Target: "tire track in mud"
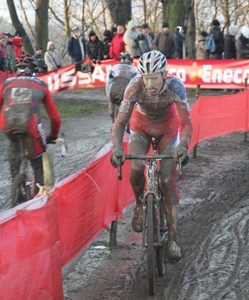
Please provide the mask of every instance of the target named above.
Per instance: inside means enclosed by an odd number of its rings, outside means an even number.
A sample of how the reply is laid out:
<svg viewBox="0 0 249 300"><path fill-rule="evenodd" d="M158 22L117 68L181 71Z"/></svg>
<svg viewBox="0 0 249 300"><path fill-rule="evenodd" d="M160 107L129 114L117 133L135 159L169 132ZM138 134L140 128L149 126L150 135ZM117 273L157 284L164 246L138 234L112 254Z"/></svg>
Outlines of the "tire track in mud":
<svg viewBox="0 0 249 300"><path fill-rule="evenodd" d="M249 292L248 271L249 267L248 258L249 250L247 249L248 241L249 217L249 200L248 186L244 183L249 174L249 165L245 166L243 155L241 161L235 170L233 162L218 174L217 174L207 181L205 189L195 194L199 203L187 218L185 218L186 212L182 212L182 217L179 221L179 228L180 232L191 232L193 242L193 236L197 236L193 244L188 245L186 238L180 234L180 240L184 253L184 259L177 264L179 268L178 271L169 282L163 294L168 296L164 299L204 299L248 299ZM232 180L236 177L236 181Z"/></svg>

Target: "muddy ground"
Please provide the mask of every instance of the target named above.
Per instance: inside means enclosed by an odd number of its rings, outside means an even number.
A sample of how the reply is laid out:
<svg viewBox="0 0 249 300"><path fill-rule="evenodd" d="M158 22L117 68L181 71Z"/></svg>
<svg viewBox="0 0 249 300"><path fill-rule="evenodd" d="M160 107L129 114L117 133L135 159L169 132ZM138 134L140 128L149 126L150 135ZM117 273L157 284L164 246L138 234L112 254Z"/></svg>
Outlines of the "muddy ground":
<svg viewBox="0 0 249 300"><path fill-rule="evenodd" d="M177 182L180 195L179 230L179 243L182 249L183 257L177 264L166 263L166 276L157 279L157 292L155 296L149 298L145 251L141 245L141 234L133 232L131 226L132 212L128 212L118 223L118 241L117 248L109 249L109 234L106 230L97 238L72 271L63 281L65 300L153 299L180 300L220 300L249 299L249 255L248 238L249 216L249 156L248 143L244 143L244 132L239 132L200 143L197 149L197 158L193 159L193 152L190 153L190 162L184 169L184 180ZM61 134L66 138L69 148L68 155L64 158L60 158L60 149L51 148L55 158L55 176L60 180L82 168L89 160L105 143L109 141L111 121L108 114L104 89L91 89L82 91L63 92L55 94L56 101L97 101L100 105L100 109L89 115L81 114L63 119ZM9 183L10 179L7 158L7 149L8 143L0 132L0 149L2 154L0 158L2 179L0 199L1 210L7 209L9 204ZM196 99L193 92L189 97L191 105Z"/></svg>

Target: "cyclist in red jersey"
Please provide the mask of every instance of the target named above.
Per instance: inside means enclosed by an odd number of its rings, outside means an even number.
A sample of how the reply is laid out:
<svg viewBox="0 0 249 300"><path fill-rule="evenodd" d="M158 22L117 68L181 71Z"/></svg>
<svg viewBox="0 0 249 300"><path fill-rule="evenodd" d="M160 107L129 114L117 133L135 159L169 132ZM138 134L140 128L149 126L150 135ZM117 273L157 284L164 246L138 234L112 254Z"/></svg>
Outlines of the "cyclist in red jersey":
<svg viewBox="0 0 249 300"><path fill-rule="evenodd" d="M138 70L141 75L131 80L125 92L124 98L119 109L119 113L112 130L113 148L111 159L113 165L123 164L125 160L125 156L122 146L122 141L125 125L131 116L130 125L131 134L128 145L129 154L143 155L149 152L151 137L156 137L158 141L159 154L173 154L174 160L162 160L160 170L160 183L164 198L164 210L168 227L168 239L166 247L166 254L170 260L178 261L181 257L181 253L180 248L177 243L177 226L179 199L177 190L175 177L177 162L187 163L188 159L188 147L192 134L192 126L187 99L186 90L183 84L179 78L166 72L167 62L166 58L160 51L151 51L142 55L138 62ZM143 228L143 213L141 197L142 197L145 183L144 172L144 162L139 160L130 160L130 180L136 199L136 205L132 222L132 226L135 231L141 232Z"/></svg>
<svg viewBox="0 0 249 300"><path fill-rule="evenodd" d="M12 179L19 174L21 160L20 145L18 140L14 133L17 130L25 135L24 141L24 145L34 171L36 183L44 186L42 160L42 153L45 152L46 144L51 143L57 138L61 123L60 116L58 112L54 101L51 94L46 85L43 81L34 76L38 69L38 65L34 59L28 56L22 56L16 64L16 69L17 77L8 78L0 87L0 128L10 141L10 146L8 152ZM45 135L40 118L40 104L43 104L49 117L51 130L48 136ZM37 186L36 193L39 190Z"/></svg>

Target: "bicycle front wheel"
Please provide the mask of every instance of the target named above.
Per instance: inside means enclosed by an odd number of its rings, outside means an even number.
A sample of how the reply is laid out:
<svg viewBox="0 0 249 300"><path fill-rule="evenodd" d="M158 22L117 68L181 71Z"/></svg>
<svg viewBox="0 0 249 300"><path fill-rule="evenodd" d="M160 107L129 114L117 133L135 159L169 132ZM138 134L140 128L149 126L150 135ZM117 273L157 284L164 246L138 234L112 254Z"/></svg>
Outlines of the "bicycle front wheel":
<svg viewBox="0 0 249 300"><path fill-rule="evenodd" d="M159 234L160 234L159 238L161 242L161 246L158 246L156 252L156 258L158 275L161 277L164 276L165 272L166 264L166 259L165 250L166 252L165 246L165 242L163 239L164 235L166 231L166 224L163 205L162 197L159 202L159 225L158 223L159 229Z"/></svg>
<svg viewBox="0 0 249 300"><path fill-rule="evenodd" d="M18 204L22 203L31 199L31 193L30 186L26 184L26 175L24 174L19 174L15 176L11 189L11 208L16 206Z"/></svg>
<svg viewBox="0 0 249 300"><path fill-rule="evenodd" d="M147 240L148 248L147 259L148 267L149 287L149 291L150 295L154 295L155 293L155 275L156 267L155 263L156 251L154 244L155 232L154 205L154 201L153 195L149 194L147 200Z"/></svg>

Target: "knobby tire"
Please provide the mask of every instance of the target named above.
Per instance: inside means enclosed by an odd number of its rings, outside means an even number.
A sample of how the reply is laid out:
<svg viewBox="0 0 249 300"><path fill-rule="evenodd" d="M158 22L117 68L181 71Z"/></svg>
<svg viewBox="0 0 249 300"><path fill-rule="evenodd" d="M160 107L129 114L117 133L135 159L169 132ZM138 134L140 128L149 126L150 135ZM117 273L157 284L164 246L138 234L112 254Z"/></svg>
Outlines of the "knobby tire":
<svg viewBox="0 0 249 300"><path fill-rule="evenodd" d="M147 209L148 209L147 213L148 217L147 230L147 238L148 248L147 259L148 267L149 287L149 291L150 295L154 295L155 293L155 262L156 250L154 244L155 231L154 214L154 208L153 195L149 194L147 200Z"/></svg>
<svg viewBox="0 0 249 300"><path fill-rule="evenodd" d="M165 243L163 240L162 245L162 246L157 247L156 254L156 258L158 275L161 277L164 276L165 272L166 263L165 254L166 249L165 248ZM166 225L162 198L161 198L159 202L159 225L158 223L160 230L160 239L162 238L165 232L165 229Z"/></svg>
<svg viewBox="0 0 249 300"><path fill-rule="evenodd" d="M33 197L31 197L31 192L30 188L31 187L26 185L26 175L24 174L19 174L15 176L11 189L11 207L15 207L16 205L29 200Z"/></svg>

